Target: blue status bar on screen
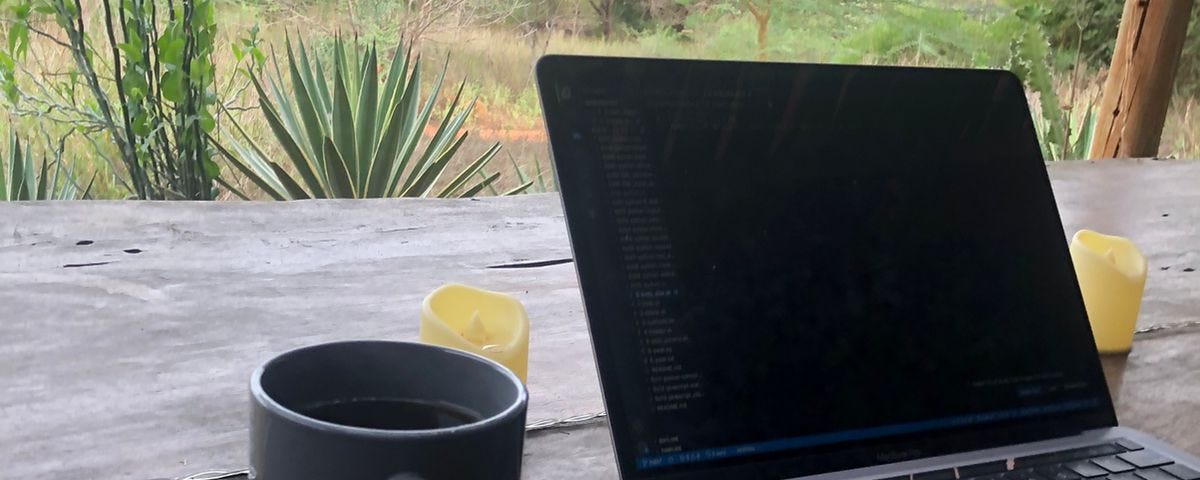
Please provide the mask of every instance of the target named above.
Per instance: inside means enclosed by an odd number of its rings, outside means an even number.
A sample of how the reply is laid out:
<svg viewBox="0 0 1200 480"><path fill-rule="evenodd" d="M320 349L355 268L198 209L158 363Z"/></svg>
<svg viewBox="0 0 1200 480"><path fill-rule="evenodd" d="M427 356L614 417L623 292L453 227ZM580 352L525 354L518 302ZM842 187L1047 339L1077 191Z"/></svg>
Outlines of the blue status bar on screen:
<svg viewBox="0 0 1200 480"><path fill-rule="evenodd" d="M1050 404L905 423L787 438L754 443L663 454L641 456L636 461L636 468L647 469L750 455L768 453L844 442L857 441L1001 421L1090 409L1099 406L1099 400L1094 398Z"/></svg>

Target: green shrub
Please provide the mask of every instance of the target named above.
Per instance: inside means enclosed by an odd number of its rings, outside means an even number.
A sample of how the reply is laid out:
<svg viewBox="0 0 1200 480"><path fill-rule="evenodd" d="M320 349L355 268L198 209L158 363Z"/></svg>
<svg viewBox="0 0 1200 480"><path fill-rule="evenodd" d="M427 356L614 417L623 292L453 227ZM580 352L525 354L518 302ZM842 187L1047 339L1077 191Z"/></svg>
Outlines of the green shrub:
<svg viewBox="0 0 1200 480"><path fill-rule="evenodd" d="M8 49L0 60L0 86L14 114L43 118L86 132L96 156L108 159L109 143L94 140L101 133L115 145L119 162L124 167L122 182L136 198L206 200L215 198L214 180L220 173L212 160L207 134L216 126L211 110L216 101L213 89L214 71L211 59L216 31L212 0L105 0L88 4L92 11L84 11L80 1L56 0L17 0L7 2L12 27L8 35ZM26 59L31 24L43 17L51 19L58 29L39 33L73 60L66 76L51 71L19 81L12 64ZM97 16L104 29L98 33L87 27Z"/></svg>
<svg viewBox="0 0 1200 480"><path fill-rule="evenodd" d="M1005 4L1018 9L1025 8L1038 10L1037 20L1047 33L1051 45L1056 52L1058 66L1063 69L1069 69L1078 54L1083 63L1092 68L1107 68L1112 57L1125 1L1121 0L1002 0ZM1200 94L1200 4L1196 4L1191 13L1190 30L1184 44L1177 75L1176 90L1186 95L1195 96Z"/></svg>
<svg viewBox="0 0 1200 480"><path fill-rule="evenodd" d="M422 140L441 90L445 67L438 76L424 101L421 92L422 67L420 57L399 48L389 66L381 65L379 51L373 46L364 50L356 41L349 50L339 37L334 44L334 58L327 76L325 63L309 53L302 41L297 51L287 42L287 70L281 71L278 59L272 62L274 75L250 72L262 112L296 173L296 178L272 159L234 122L240 141L230 142L232 151L221 148L232 164L274 199L420 197L433 194L439 197L474 196L496 180L499 173L478 181L472 180L501 148L497 142L435 190L468 134L460 131L473 109L473 100L460 110L464 82L447 105L441 121L426 142Z"/></svg>
<svg viewBox="0 0 1200 480"><path fill-rule="evenodd" d="M830 2L822 0L798 0L793 2L773 2L766 52L771 60L806 61L866 64L904 64L1007 69L1017 73L1029 90L1039 95L1044 147L1050 152L1074 151L1069 137L1076 135L1054 89L1051 51L1040 22L1045 12L1036 6L985 4L952 8L941 2L915 0ZM756 26L739 2L727 1L696 2L684 35L662 30L641 38L642 45L654 54L672 55L672 40L678 39L706 57L725 58L748 58L756 49Z"/></svg>

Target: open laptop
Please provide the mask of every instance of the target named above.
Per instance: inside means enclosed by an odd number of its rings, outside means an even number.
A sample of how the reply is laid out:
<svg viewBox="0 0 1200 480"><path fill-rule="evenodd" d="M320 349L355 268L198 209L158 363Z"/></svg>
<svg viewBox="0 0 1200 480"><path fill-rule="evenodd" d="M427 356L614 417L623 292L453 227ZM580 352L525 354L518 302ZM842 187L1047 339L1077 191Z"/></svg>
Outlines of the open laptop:
<svg viewBox="0 0 1200 480"><path fill-rule="evenodd" d="M537 78L621 476L626 479L725 478L1112 479L1193 480L1200 478L1198 459L1135 431L1117 426L1021 83L1010 73L999 71L548 56L537 65Z"/></svg>

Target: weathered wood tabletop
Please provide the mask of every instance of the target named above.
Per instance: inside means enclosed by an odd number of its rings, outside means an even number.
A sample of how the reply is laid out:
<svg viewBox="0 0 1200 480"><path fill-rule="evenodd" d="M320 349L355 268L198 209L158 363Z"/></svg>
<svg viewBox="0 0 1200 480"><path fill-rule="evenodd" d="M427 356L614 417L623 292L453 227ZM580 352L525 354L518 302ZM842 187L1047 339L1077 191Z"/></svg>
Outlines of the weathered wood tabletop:
<svg viewBox="0 0 1200 480"><path fill-rule="evenodd" d="M515 294L527 307L532 324L529 421L601 411L602 405L573 265L521 266L526 263L571 258L557 195L530 196L455 201L425 200L187 203L82 202L0 204L0 479L130 479L173 478L205 470L243 467L246 461L247 380L253 368L273 355L298 346L339 339L416 339L418 304L425 294L445 282L461 282ZM1195 322L1200 315L1200 199L1200 162L1111 161L1051 165L1050 170L1068 233L1082 227L1131 237L1146 253L1151 267L1139 327ZM1129 358L1108 359L1123 424L1149 431L1198 455L1200 447L1200 327L1177 327L1139 335ZM615 478L615 471L606 426L596 425L531 434L526 444L526 479Z"/></svg>

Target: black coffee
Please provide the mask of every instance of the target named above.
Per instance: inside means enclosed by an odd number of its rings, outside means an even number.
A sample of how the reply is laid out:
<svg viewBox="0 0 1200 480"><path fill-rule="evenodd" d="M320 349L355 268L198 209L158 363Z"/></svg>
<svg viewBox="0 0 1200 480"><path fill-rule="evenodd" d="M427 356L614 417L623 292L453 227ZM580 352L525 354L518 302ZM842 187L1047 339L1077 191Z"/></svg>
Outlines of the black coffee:
<svg viewBox="0 0 1200 480"><path fill-rule="evenodd" d="M357 398L353 399L321 402L300 410L303 415L320 420L341 425L378 429L403 430L421 430L453 427L481 421L481 415L463 407L446 403L403 399L371 398Z"/></svg>

